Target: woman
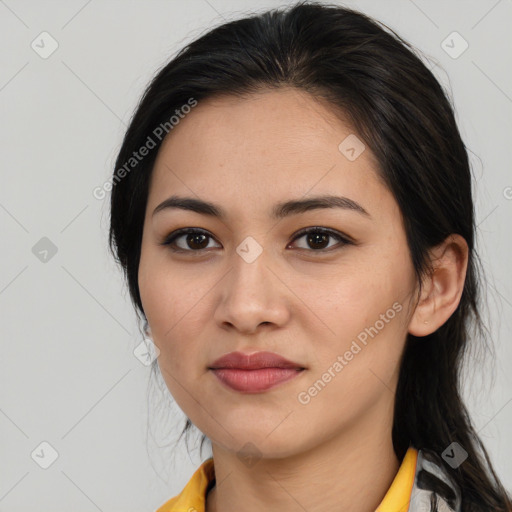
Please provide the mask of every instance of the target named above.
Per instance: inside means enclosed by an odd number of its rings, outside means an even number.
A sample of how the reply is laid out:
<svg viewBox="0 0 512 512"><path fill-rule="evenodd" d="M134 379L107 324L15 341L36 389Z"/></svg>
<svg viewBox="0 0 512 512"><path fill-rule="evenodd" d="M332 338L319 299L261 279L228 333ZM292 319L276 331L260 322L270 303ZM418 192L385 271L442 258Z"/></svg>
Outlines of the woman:
<svg viewBox="0 0 512 512"><path fill-rule="evenodd" d="M479 323L477 261L474 247L475 225L468 158L448 99L437 81L405 41L387 28L360 13L341 7L303 3L224 24L192 42L159 72L146 91L129 126L116 162L111 200L110 247L125 272L134 305L141 314L160 355L155 361L173 398L188 417L185 431L193 424L211 441L213 457L203 463L180 494L159 507L159 512L178 511L335 510L366 511L511 511L511 503L472 425L460 396L459 373L472 319Z"/></svg>

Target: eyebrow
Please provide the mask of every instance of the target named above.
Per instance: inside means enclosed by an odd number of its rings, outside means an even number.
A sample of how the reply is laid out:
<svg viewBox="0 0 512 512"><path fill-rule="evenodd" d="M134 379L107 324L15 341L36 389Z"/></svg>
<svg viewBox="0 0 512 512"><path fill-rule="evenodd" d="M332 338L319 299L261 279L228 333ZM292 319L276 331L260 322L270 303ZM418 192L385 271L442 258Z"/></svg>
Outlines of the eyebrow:
<svg viewBox="0 0 512 512"><path fill-rule="evenodd" d="M360 204L353 200L343 196L323 195L306 199L296 200L292 200L276 204L272 209L271 213L272 219L281 219L285 217L313 210L339 208L354 211L371 219L371 216ZM168 198L158 205L154 210L152 216L166 209L179 209L193 211L200 214L219 218L225 220L228 214L221 207L210 202L188 197L174 196Z"/></svg>

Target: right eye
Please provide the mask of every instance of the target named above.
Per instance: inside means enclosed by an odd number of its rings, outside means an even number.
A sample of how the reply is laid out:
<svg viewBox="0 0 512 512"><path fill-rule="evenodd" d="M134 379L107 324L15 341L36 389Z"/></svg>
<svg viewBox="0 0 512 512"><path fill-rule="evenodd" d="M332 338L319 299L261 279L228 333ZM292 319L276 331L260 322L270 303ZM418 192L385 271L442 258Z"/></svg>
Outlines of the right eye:
<svg viewBox="0 0 512 512"><path fill-rule="evenodd" d="M194 228L184 228L177 230L168 235L160 245L169 246L173 252L187 252L198 253L208 248L208 238L213 239L212 235L202 229ZM184 242L185 246L181 246L176 242L184 237Z"/></svg>

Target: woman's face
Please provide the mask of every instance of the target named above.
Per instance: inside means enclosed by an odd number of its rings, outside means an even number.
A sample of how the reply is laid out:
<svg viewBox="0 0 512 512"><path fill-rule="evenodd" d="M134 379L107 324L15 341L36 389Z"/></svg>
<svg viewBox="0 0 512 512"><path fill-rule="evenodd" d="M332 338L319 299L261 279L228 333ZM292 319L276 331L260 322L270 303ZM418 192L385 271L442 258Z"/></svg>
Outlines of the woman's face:
<svg viewBox="0 0 512 512"><path fill-rule="evenodd" d="M236 453L249 443L265 457L284 457L308 450L337 436L368 435L391 428L394 393L410 315L409 306L415 291L415 278L399 208L391 193L376 176L377 164L369 148L362 146L350 126L306 93L291 88L259 93L244 98L222 97L202 101L174 127L160 149L152 174L144 227L139 272L140 294L153 341L160 351L158 363L169 390L185 414L212 442ZM262 351L273 352L293 362L303 370L211 370L214 360L234 351L250 354ZM177 207L154 209L171 196L212 203L224 215L220 216ZM278 207L284 203L309 201L327 196L348 198L331 202L332 207ZM181 234L169 245L161 245L176 229L199 229L208 236ZM332 233L323 233L299 234L300 229L317 227ZM222 375L238 384L237 390L221 379ZM276 374L289 378L278 384Z"/></svg>

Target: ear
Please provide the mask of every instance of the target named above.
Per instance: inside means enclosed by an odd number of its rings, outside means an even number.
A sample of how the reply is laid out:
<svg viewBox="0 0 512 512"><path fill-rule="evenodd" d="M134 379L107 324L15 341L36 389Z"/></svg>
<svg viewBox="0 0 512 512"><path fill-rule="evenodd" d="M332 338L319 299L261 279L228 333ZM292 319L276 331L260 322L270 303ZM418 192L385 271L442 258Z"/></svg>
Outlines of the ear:
<svg viewBox="0 0 512 512"><path fill-rule="evenodd" d="M468 261L468 248L467 243L463 237L457 234L451 234L440 244L430 251L432 266L432 271L422 282L422 290L418 303L409 323L408 330L410 334L420 337L433 333L446 322L457 308L463 291Z"/></svg>

